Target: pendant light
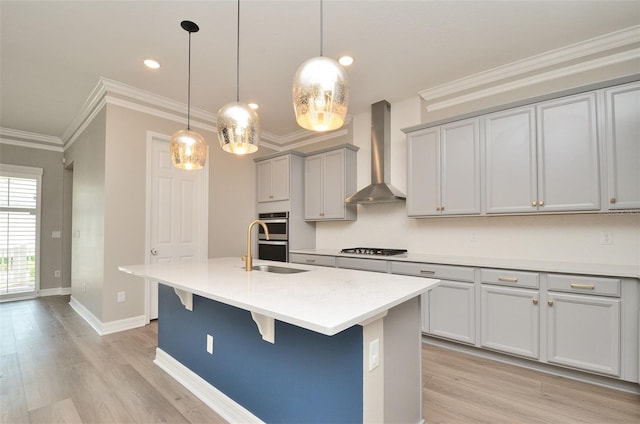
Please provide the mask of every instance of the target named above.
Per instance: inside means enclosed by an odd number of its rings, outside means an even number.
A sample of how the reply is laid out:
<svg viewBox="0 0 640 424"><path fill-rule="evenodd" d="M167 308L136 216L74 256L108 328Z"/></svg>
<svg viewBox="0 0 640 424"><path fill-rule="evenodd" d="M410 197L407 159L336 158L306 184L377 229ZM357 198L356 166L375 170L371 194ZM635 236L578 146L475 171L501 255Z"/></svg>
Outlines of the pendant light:
<svg viewBox="0 0 640 424"><path fill-rule="evenodd" d="M237 5L237 46L236 69L236 101L228 103L219 109L217 116L218 139L221 147L224 151L240 155L252 153L258 150L260 135L260 123L258 114L247 104L239 101L239 58L240 26L240 1L238 0Z"/></svg>
<svg viewBox="0 0 640 424"><path fill-rule="evenodd" d="M169 142L170 153L173 165L178 168L188 170L193 170L202 169L205 164L207 152L207 143L202 135L190 129L190 108L191 74L191 33L200 31L198 25L193 22L185 20L181 22L181 27L189 33L189 49L188 72L188 92L187 129L178 131L173 134Z"/></svg>
<svg viewBox="0 0 640 424"><path fill-rule="evenodd" d="M321 0L320 5L320 56L305 61L296 71L293 82L292 98L297 124L303 128L315 131L325 131L338 129L344 124L347 112L349 99L349 86L347 73L341 65L331 58L323 57L323 8Z"/></svg>

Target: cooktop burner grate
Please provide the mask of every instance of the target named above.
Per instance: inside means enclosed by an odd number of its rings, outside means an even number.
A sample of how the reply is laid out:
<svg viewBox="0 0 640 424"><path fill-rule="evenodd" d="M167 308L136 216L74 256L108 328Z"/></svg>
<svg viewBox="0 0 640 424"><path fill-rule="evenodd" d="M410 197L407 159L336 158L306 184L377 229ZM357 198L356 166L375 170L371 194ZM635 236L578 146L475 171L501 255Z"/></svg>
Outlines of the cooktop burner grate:
<svg viewBox="0 0 640 424"><path fill-rule="evenodd" d="M349 248L342 249L340 253L356 254L371 255L388 256L399 255L407 253L407 249L395 249L381 248L359 247Z"/></svg>

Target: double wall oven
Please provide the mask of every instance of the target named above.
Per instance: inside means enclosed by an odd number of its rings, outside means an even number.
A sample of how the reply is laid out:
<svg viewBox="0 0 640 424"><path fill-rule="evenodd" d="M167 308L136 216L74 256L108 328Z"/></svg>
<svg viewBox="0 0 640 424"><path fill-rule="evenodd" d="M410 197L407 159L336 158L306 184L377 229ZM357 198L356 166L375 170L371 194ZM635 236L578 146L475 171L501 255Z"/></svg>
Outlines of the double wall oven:
<svg viewBox="0 0 640 424"><path fill-rule="evenodd" d="M289 262L289 212L273 212L269 213L260 213L258 218L266 223L269 233L270 239L266 241L266 235L263 230L262 226L258 226L259 230L258 241L258 258L260 259L284 262Z"/></svg>

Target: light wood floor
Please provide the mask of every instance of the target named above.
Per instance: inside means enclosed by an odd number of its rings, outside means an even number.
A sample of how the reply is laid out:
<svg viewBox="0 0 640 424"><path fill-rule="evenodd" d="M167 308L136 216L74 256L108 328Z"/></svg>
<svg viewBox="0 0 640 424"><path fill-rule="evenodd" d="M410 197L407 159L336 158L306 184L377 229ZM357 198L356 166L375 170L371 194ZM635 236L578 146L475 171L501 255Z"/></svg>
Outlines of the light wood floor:
<svg viewBox="0 0 640 424"><path fill-rule="evenodd" d="M100 337L70 308L68 295L0 304L0 422L5 423L224 423L222 419L194 396L153 364L157 342L157 327L154 323L146 327ZM427 423L640 423L640 396L633 395L547 375L427 345L423 349L424 416Z"/></svg>

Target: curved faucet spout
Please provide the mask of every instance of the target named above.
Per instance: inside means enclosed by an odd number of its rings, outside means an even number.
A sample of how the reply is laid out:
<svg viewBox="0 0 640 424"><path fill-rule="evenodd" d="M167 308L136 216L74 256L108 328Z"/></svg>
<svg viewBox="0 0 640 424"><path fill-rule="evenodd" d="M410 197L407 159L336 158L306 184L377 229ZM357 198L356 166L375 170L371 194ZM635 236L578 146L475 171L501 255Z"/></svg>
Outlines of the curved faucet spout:
<svg viewBox="0 0 640 424"><path fill-rule="evenodd" d="M252 271L252 263L251 240L251 231L254 225L259 224L264 230L267 241L270 238L269 233L267 226L265 222L260 220L254 220L249 223L247 230L247 250L246 255L243 259L245 260L245 267L246 271Z"/></svg>

